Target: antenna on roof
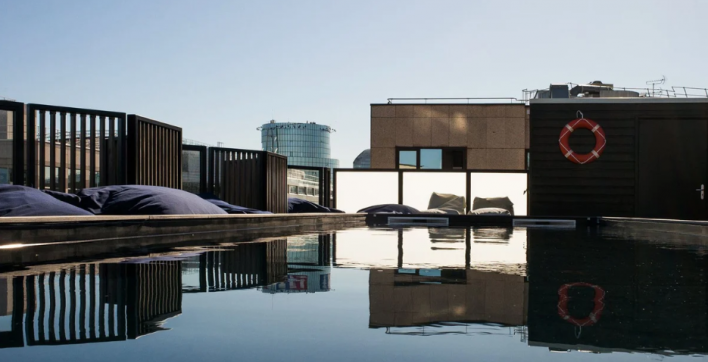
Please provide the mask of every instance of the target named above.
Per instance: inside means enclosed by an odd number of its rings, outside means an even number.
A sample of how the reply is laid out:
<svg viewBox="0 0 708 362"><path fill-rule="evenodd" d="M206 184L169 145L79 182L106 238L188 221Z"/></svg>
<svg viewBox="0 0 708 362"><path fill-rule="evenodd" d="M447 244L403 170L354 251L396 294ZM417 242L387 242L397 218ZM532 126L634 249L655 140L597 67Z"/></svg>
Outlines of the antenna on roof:
<svg viewBox="0 0 708 362"><path fill-rule="evenodd" d="M655 85L660 84L665 84L665 83L667 79L663 74L662 77L663 78L656 80L651 80L646 82L647 85L651 85L652 86L651 95L653 98L655 95Z"/></svg>

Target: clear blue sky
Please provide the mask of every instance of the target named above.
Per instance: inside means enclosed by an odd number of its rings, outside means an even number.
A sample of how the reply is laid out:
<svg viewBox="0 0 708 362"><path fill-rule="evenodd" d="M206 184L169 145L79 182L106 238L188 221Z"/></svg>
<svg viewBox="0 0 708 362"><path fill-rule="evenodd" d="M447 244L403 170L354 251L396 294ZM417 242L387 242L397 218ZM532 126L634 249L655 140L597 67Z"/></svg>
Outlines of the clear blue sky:
<svg viewBox="0 0 708 362"><path fill-rule="evenodd" d="M708 87L708 32L705 25L708 17L708 0L627 1L408 1L217 1L147 0L95 1L0 0L0 96L30 102L120 111L139 114L183 127L184 137L210 143L220 141L231 147L260 149L260 137L255 127L273 118L279 121L312 121L334 127L333 156L340 159L342 167L350 167L355 156L369 145L369 103L384 103L387 97L455 97L520 96L523 88L544 88L551 82L586 82L597 79L628 87L643 86L645 81L667 75L670 85Z"/></svg>

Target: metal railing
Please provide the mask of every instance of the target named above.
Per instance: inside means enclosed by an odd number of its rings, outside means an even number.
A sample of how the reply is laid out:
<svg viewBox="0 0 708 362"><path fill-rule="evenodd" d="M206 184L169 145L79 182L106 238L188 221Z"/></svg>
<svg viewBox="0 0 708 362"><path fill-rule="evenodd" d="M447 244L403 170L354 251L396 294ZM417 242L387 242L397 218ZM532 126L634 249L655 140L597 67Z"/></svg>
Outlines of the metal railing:
<svg viewBox="0 0 708 362"><path fill-rule="evenodd" d="M437 102L440 101L455 101L459 103L466 104L474 104L475 101L507 101L512 104L524 102L523 100L520 100L514 97L476 97L458 98L452 97L454 98L387 98L387 103L392 105L394 101L412 102L413 103L421 101L426 104L428 104L428 101L435 101L430 104L443 103L448 103L446 102Z"/></svg>

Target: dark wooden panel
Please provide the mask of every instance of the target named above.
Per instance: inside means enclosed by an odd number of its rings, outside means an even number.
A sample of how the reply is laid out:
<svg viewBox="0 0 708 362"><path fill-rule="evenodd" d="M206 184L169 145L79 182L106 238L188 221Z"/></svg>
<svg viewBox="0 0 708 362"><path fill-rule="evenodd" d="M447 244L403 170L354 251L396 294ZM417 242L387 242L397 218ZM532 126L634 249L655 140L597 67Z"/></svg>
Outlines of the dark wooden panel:
<svg viewBox="0 0 708 362"><path fill-rule="evenodd" d="M637 180L645 178L637 173L644 168L641 161L645 155L638 155L638 149L642 147L638 135L638 121L643 118L657 119L670 129L681 129L678 123L693 119L708 119L708 103L663 103L647 101L636 101L596 103L580 100L576 103L558 103L530 104L530 170L529 174L530 214L537 216L561 216L565 215L582 216L637 216L639 207L638 198L648 202L650 196L637 194ZM570 121L577 118L577 111L581 111L585 118L592 119L603 127L607 138L607 145L600 159L585 165L578 165L568 161L560 151L558 140L562 129ZM579 130L568 139L572 149L582 153L592 149L596 140L589 131ZM701 144L691 148L705 149L708 136L705 130L695 130L697 142ZM680 174L693 167L684 162L676 164L671 172ZM706 165L705 157L695 161ZM668 216L659 212L655 217ZM700 187L701 181L695 188Z"/></svg>
<svg viewBox="0 0 708 362"><path fill-rule="evenodd" d="M240 206L279 213L287 213L287 157L263 151L257 151L223 148L208 148L208 155L207 190L226 202Z"/></svg>
<svg viewBox="0 0 708 362"><path fill-rule="evenodd" d="M613 105L602 104L584 105L570 104L532 105L530 119L531 125L530 164L529 191L530 195L530 214L538 216L544 215L603 216L630 216L634 210L633 202L635 195L635 137L634 104L618 108ZM585 117L594 120L602 126L607 138L607 145L600 159L586 165L577 165L566 159L560 150L559 139L562 130L568 122L576 119L579 109ZM583 154L595 146L595 139L590 131L578 130L569 139L570 147Z"/></svg>
<svg viewBox="0 0 708 362"><path fill-rule="evenodd" d="M637 216L656 218L689 219L706 219L705 200L701 200L699 190L702 184L706 184L708 172L708 149L705 138L708 133L708 120L681 120L671 121L651 119L640 119L639 124L639 139L637 191Z"/></svg>

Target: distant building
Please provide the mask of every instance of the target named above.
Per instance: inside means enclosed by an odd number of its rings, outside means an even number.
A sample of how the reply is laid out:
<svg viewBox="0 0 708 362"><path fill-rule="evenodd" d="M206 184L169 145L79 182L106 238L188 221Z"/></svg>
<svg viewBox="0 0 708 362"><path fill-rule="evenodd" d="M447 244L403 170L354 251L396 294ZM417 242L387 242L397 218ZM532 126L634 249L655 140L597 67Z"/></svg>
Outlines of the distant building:
<svg viewBox="0 0 708 362"><path fill-rule="evenodd" d="M358 169L370 169L371 157L370 149L365 149L367 150L362 151L355 159L353 163L353 168Z"/></svg>
<svg viewBox="0 0 708 362"><path fill-rule="evenodd" d="M297 123L285 123L272 121L258 128L261 132L263 150L287 156L289 166L325 167L331 169L339 167L339 160L331 158L330 135L335 130L328 126L317 124L313 122ZM319 201L319 190L318 175L316 171L309 171L289 169L287 182L288 186L288 197L293 197L315 202Z"/></svg>
<svg viewBox="0 0 708 362"><path fill-rule="evenodd" d="M288 165L299 166L338 168L339 161L331 158L330 135L335 130L328 126L317 124L313 122L299 123L285 123L272 121L258 128L261 132L263 150L283 155L288 157Z"/></svg>

